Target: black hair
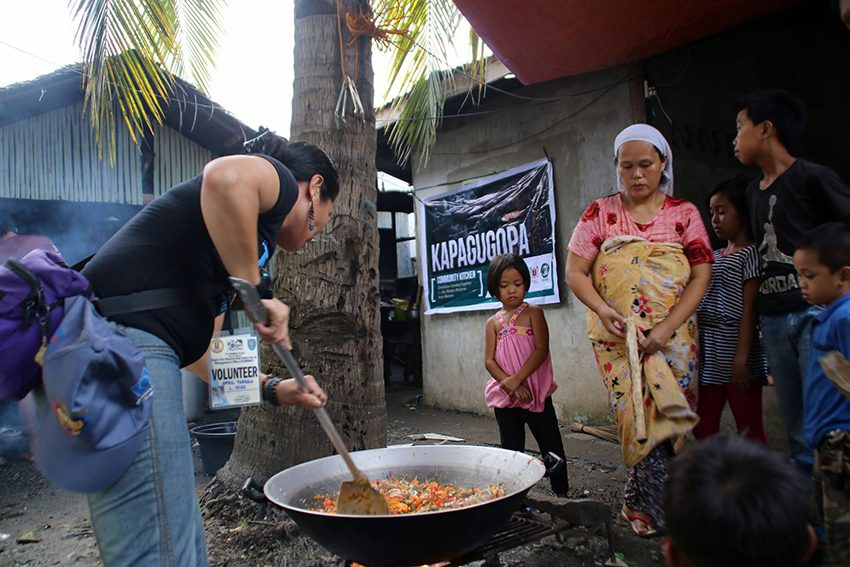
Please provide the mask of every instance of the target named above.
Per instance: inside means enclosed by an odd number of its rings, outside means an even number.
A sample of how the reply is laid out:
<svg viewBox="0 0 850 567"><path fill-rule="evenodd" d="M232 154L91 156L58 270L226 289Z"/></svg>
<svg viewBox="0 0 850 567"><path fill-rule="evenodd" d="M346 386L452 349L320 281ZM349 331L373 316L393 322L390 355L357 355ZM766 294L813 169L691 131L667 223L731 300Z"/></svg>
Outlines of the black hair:
<svg viewBox="0 0 850 567"><path fill-rule="evenodd" d="M809 540L808 530L809 494L807 479L787 458L777 452L743 437L716 435L690 446L670 463L669 476L665 491L664 508L670 539L696 567L746 567L750 566L795 567L802 566L808 550Z"/></svg>
<svg viewBox="0 0 850 567"><path fill-rule="evenodd" d="M513 268L517 270L522 278L527 293L530 287L530 275L529 270L523 258L515 254L509 253L496 256L490 262L487 274L487 288L492 297L500 299L500 287L501 277L504 271L509 268Z"/></svg>
<svg viewBox="0 0 850 567"><path fill-rule="evenodd" d="M754 124L759 124L768 120L772 122L777 131L780 142L790 153L794 152L806 122L806 111L805 106L799 98L786 90L778 89L763 89L740 98L737 102L737 111L746 110L747 115Z"/></svg>
<svg viewBox="0 0 850 567"><path fill-rule="evenodd" d="M718 194L723 194L730 202L737 212L740 219L746 226L746 230L750 241L754 241L754 235L750 226L749 207L747 203L746 194L748 186L752 183L752 179L744 175L739 175L721 182L711 190L706 199L705 204L710 216L710 202L712 197Z"/></svg>
<svg viewBox="0 0 850 567"><path fill-rule="evenodd" d="M261 153L274 158L282 163L290 170L297 181L309 181L313 175L318 174L322 176L324 181L320 189L320 197L322 201L335 200L339 192L339 183L337 170L327 154L320 147L304 142L291 142L267 129L260 127L259 134L254 138L244 143L245 149L248 153Z"/></svg>
<svg viewBox="0 0 850 567"><path fill-rule="evenodd" d="M833 274L850 265L850 227L842 222L829 222L821 225L804 233L799 238L797 244L797 250L804 250L816 253L819 262L828 268Z"/></svg>

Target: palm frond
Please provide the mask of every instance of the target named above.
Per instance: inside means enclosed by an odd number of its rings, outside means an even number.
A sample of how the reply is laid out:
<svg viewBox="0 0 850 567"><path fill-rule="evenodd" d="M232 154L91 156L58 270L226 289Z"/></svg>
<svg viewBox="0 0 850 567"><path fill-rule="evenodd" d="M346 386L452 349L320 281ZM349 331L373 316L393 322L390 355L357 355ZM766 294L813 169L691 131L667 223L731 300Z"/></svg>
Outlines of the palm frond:
<svg viewBox="0 0 850 567"><path fill-rule="evenodd" d="M470 26L469 35L469 43L472 54L472 58L469 64L469 73L475 80L477 87L477 93L476 104L479 104L484 94L486 86L486 52L487 46L474 30Z"/></svg>
<svg viewBox="0 0 850 567"><path fill-rule="evenodd" d="M461 20L460 13L450 0L378 0L372 5L379 27L389 27L406 30L406 34L397 38L393 43L390 73L385 97L395 90L407 93L402 97L397 97L392 111L399 115L399 119L388 128L389 139L399 161L406 163L413 151L417 152L423 164L426 160L431 147L435 141L437 128L447 92L453 88L452 74L448 61L451 57L452 41Z"/></svg>
<svg viewBox="0 0 850 567"><path fill-rule="evenodd" d="M203 85L209 79L208 71L220 36L218 0L70 0L69 6L77 27L75 41L82 51L85 88L84 102L101 156L105 145L112 162L115 154L116 107L133 140L137 142L144 129L152 129L155 123L161 123L166 102L173 82L174 69L184 70L187 60L191 62L193 77Z"/></svg>
<svg viewBox="0 0 850 567"><path fill-rule="evenodd" d="M205 91L209 85L212 70L216 63L216 55L220 46L219 41L224 32L221 25L221 13L225 0L174 0L166 4L173 9L172 20L176 28L176 50L169 67L172 72L191 82Z"/></svg>

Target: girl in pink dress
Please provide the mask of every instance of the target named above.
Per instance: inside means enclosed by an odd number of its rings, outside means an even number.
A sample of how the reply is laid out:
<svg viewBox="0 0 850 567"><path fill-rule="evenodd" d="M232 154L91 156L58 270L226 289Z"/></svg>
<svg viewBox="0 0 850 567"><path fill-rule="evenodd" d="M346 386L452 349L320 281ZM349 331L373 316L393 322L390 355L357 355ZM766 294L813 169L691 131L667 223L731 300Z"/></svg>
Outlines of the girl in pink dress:
<svg viewBox="0 0 850 567"><path fill-rule="evenodd" d="M489 293L501 301L502 309L489 319L486 326L485 355L485 366L492 377L486 384L485 397L488 406L493 408L500 432L502 448L523 452L525 448L525 425L527 424L537 442L542 455L553 453L565 460L565 452L551 396L557 387L553 381L553 371L549 349L548 327L542 309L524 302L524 298L530 286L530 274L527 266L522 258L511 253L494 257L489 266L487 280ZM569 487L567 470L565 465L549 476L552 489L558 496L566 496Z"/></svg>

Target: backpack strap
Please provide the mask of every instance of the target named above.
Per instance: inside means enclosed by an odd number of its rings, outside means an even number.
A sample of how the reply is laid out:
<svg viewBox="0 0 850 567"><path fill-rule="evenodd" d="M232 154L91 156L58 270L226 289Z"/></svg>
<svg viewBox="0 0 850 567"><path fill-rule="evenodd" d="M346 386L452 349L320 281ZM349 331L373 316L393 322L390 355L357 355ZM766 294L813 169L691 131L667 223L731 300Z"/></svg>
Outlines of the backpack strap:
<svg viewBox="0 0 850 567"><path fill-rule="evenodd" d="M92 254L87 257L79 261L71 267L71 269L78 272L82 271L89 262L94 258L95 254Z"/></svg>
<svg viewBox="0 0 850 567"><path fill-rule="evenodd" d="M41 325L44 332L47 331L45 324L46 320L45 313L49 311L49 307L45 301L42 285L38 277L23 264L16 259L10 258L3 264L10 270L23 280L31 289L20 303L24 311L24 317L23 322L25 327L28 327L37 317L41 319Z"/></svg>
<svg viewBox="0 0 850 567"><path fill-rule="evenodd" d="M41 283L37 277L24 265L14 258L9 258L4 264L7 268L13 272L30 286L31 290L24 300L24 303L36 299L41 288Z"/></svg>
<svg viewBox="0 0 850 567"><path fill-rule="evenodd" d="M189 287L162 288L103 298L97 298L92 301L98 311L103 317L108 318L115 315L148 311L191 304L206 300L221 294L228 290L229 286L222 284L205 283ZM27 266L15 259L8 259L4 265L29 285L30 291L22 301L24 312L24 325L29 326L36 318L40 318L45 338L51 334L48 328L49 318L45 316L55 305L46 305L41 281ZM90 298L93 294L90 283L83 295Z"/></svg>
<svg viewBox="0 0 850 567"><path fill-rule="evenodd" d="M190 287L180 287L146 290L129 294L96 299L93 302L101 315L106 318L116 315L161 309L200 302L216 296L226 291L228 286L221 284L206 283Z"/></svg>
<svg viewBox="0 0 850 567"><path fill-rule="evenodd" d="M105 318L117 315L162 309L204 301L222 293L228 289L227 285L207 283L189 287L162 288L103 298L94 299L93 302L98 312ZM72 266L71 269L80 272L94 257L96 253L81 260Z"/></svg>

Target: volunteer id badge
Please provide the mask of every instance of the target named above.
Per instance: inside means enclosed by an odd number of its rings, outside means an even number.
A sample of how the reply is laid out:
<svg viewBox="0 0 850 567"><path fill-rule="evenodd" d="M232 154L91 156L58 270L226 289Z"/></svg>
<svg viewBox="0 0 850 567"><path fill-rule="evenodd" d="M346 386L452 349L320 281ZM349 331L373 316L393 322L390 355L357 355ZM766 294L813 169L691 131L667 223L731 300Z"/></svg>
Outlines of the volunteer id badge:
<svg viewBox="0 0 850 567"><path fill-rule="evenodd" d="M253 333L237 331L236 335L220 334L210 341L210 409L215 410L261 403L261 383L259 375L259 342Z"/></svg>

